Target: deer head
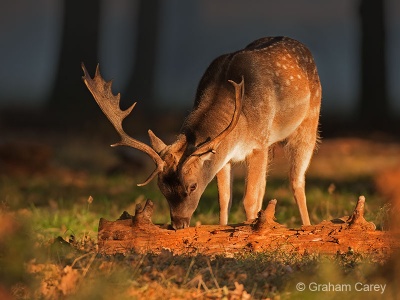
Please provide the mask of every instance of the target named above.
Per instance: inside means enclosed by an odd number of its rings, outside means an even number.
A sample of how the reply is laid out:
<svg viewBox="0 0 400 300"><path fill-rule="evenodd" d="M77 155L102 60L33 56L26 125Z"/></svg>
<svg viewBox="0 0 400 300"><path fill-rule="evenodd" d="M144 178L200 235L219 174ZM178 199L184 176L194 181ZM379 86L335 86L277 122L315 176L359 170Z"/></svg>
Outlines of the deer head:
<svg viewBox="0 0 400 300"><path fill-rule="evenodd" d="M150 130L148 131L152 147L127 135L122 127L122 121L135 107L136 103L123 112L119 107L120 94L114 95L111 90L112 81L107 82L103 79L97 66L94 78L90 77L83 63L82 68L84 72L83 80L95 100L121 137L121 141L110 146L126 145L135 148L149 155L156 164L156 168L144 183L138 184L138 186L143 186L149 183L158 174L158 185L161 191L168 201L170 208L171 224L174 229L189 227L191 217L198 205L201 196L209 182L215 175L211 169L207 167L207 161L212 160L217 151L220 144L224 139L235 127L239 120L244 92L244 79L239 83L229 81L235 88L235 108L231 122L222 132L215 137L198 146L189 145L185 135L180 135L173 144L167 145Z"/></svg>

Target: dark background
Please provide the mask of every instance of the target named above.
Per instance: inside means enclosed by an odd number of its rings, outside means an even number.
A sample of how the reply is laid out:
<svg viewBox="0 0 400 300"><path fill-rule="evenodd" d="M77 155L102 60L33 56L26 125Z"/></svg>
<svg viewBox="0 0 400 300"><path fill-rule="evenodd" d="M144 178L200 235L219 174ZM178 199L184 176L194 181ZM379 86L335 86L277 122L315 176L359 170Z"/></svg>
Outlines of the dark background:
<svg viewBox="0 0 400 300"><path fill-rule="evenodd" d="M114 79L114 93L122 92L122 107L138 100L137 107L127 121L128 130L143 136L148 127L164 132L177 131L193 102L197 82L212 59L223 53L234 51L263 36L287 35L303 42L310 48L316 59L323 87L323 102L321 121L322 136L378 133L399 134L400 92L398 82L400 64L398 57L400 49L400 6L396 0L319 1L315 0L256 1L163 1L157 0L49 1L42 0L33 2L0 3L0 39L1 43L0 94L0 125L4 133L9 133L18 128L37 128L39 133L45 130L84 132L81 129L88 129L89 134L98 133L102 122L107 122L81 81L80 61L84 61L91 75L99 61L105 79ZM106 132L110 126L104 125Z"/></svg>

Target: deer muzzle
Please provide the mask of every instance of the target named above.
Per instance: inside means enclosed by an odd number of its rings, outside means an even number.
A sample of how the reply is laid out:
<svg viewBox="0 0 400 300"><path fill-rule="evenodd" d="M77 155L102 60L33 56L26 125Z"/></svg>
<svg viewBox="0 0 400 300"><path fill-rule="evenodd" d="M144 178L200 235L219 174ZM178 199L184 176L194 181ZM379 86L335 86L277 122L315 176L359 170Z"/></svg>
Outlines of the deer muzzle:
<svg viewBox="0 0 400 300"><path fill-rule="evenodd" d="M190 218L172 217L171 218L171 225L174 230L183 229L189 227L190 223Z"/></svg>

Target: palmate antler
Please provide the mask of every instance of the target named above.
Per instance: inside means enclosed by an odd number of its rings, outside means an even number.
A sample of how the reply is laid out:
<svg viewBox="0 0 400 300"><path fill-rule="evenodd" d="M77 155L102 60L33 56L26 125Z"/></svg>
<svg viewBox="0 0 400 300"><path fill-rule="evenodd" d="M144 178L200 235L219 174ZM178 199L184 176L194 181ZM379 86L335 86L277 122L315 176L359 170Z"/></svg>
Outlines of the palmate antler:
<svg viewBox="0 0 400 300"><path fill-rule="evenodd" d="M122 127L122 122L126 116L128 116L135 106L136 102L130 107L124 111L120 109L120 93L114 96L111 89L112 81L106 82L101 76L98 64L94 78L91 78L86 69L83 63L81 65L84 73L83 80L87 87L102 110L121 137L121 141L112 145L111 147L123 145L135 148L147 154L152 158L156 165L156 168L144 183L138 184L139 187L147 184L158 174L163 170L165 163L154 149L147 145L133 138L126 134Z"/></svg>

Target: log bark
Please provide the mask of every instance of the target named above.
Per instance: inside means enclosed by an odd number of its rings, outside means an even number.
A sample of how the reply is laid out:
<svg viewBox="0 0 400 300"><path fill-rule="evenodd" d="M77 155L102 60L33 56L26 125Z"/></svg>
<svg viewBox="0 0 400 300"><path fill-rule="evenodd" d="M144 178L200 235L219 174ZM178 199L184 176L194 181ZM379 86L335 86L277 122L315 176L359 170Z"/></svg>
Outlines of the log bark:
<svg viewBox="0 0 400 300"><path fill-rule="evenodd" d="M99 253L107 255L134 251L140 253L160 253L166 250L178 255L195 255L199 254L213 256L219 255L230 256L241 253L252 252L277 251L308 253L335 254L349 251L355 251L373 255L386 256L396 250L400 249L399 233L391 232L376 231L374 224L364 219L364 210L365 198L361 196L351 216L322 222L316 225L303 226L299 228L287 228L275 221L275 212L276 200L271 200L265 211L260 211L257 219L249 223L234 224L225 226L217 225L202 225L175 231L171 229L166 225L154 225L151 220L154 205L150 199L143 205L137 205L134 217L125 211L117 221L109 221L100 218L98 237Z"/></svg>

